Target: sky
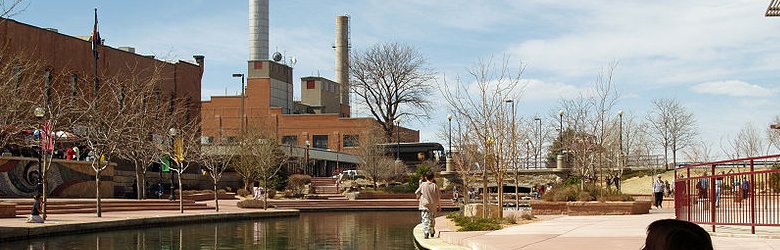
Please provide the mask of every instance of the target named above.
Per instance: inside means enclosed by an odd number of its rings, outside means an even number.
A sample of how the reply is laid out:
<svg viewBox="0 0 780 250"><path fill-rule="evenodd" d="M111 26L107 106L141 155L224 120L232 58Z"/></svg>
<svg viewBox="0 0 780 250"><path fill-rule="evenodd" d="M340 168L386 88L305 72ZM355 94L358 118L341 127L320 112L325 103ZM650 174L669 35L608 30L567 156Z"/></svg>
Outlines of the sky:
<svg viewBox="0 0 780 250"><path fill-rule="evenodd" d="M397 42L407 44L421 51L440 78L433 85L440 85L442 77L465 76L465 71L481 59L509 57L513 65L525 65L523 76L526 87L521 99L516 101L518 115L522 117L542 117L546 127L555 128L558 122L554 118L561 98L572 98L589 89L600 72L615 62L614 82L620 98L616 108L624 110L626 116L642 119L651 107L652 99L675 98L695 115L701 140L711 145L715 154L721 154L720 145L746 126L753 126L763 132L780 112L780 18L764 17L769 0L645 1L586 1L440 0L352 0L334 1L270 0L270 54L276 51L297 59L294 69L295 99L300 97L299 77L317 75L334 79L335 15L351 16L350 30L352 50L360 50L381 42ZM230 74L245 71L248 54L248 1L153 1L147 0L125 1L45 1L27 0L27 7L10 18L36 26L57 28L60 33L76 36L90 34L93 22L93 9L98 7L101 38L111 47L130 46L136 48L136 53L174 60L192 60L192 54L203 54L206 59L206 67L202 81L202 99L208 100L211 95L237 94L240 90L240 81ZM408 120L404 126L420 130L422 141L446 142L441 132L446 125L447 107L438 91L431 96L436 108L429 121ZM368 116L366 111L356 110L352 116Z"/></svg>

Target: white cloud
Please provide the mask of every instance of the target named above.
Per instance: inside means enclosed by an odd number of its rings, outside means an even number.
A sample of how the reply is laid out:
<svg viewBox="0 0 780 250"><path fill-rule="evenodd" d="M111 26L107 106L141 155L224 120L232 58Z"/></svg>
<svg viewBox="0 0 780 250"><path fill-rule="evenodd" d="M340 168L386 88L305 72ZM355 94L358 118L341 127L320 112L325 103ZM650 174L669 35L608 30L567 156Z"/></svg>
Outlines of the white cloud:
<svg viewBox="0 0 780 250"><path fill-rule="evenodd" d="M742 81L736 80L728 80L724 81L717 81L701 83L691 87L691 90L698 93L717 95L725 95L739 97L762 97L773 96L776 91Z"/></svg>
<svg viewBox="0 0 780 250"><path fill-rule="evenodd" d="M525 92L522 97L523 100L532 101L555 101L561 99L573 98L581 94L589 92L589 89L567 84L555 82L552 83L537 79L528 79L523 81L526 85Z"/></svg>

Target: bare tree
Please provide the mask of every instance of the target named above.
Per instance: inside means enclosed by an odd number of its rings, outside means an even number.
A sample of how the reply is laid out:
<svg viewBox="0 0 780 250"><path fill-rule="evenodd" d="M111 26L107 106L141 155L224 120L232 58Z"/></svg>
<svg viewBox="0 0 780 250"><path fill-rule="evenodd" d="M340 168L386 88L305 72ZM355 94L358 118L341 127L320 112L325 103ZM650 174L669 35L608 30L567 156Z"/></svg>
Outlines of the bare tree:
<svg viewBox="0 0 780 250"><path fill-rule="evenodd" d="M0 0L0 18L8 18L13 16L25 10L29 5L29 3L25 4L24 5L25 0ZM1 23L3 21L1 20L0 20Z"/></svg>
<svg viewBox="0 0 780 250"><path fill-rule="evenodd" d="M215 145L203 146L200 159L200 162L207 172L213 183L213 187L215 204L215 211L219 212L219 201L217 185L221 178L224 171L232 166L236 157L236 147L232 145L228 145L220 143Z"/></svg>
<svg viewBox="0 0 780 250"><path fill-rule="evenodd" d="M40 95L39 91L30 91L38 88L40 79L38 76L43 70L40 63L34 60L28 58L22 53L0 53L0 147L4 147L9 144L26 144L18 134L23 130L36 125L33 114L33 111L36 106L35 97Z"/></svg>
<svg viewBox="0 0 780 250"><path fill-rule="evenodd" d="M686 157L687 161L698 163L703 163L710 162L715 159L713 159L712 145L702 140L693 143L687 148L682 151L683 155Z"/></svg>
<svg viewBox="0 0 780 250"><path fill-rule="evenodd" d="M245 179L245 187L249 187L249 183L259 179L265 190L269 190L271 185L271 181L279 172L284 162L287 158L280 148L275 135L260 128L249 128L241 137L239 147L239 161L236 166L236 170ZM267 202L268 196L264 196L264 209L267 209Z"/></svg>
<svg viewBox="0 0 780 250"><path fill-rule="evenodd" d="M747 157L753 157L761 155L767 147L766 141L755 126L751 123L747 123L728 143L731 150L723 148L726 155L733 159Z"/></svg>
<svg viewBox="0 0 780 250"><path fill-rule="evenodd" d="M361 160L358 169L366 173L371 178L375 191L378 187L377 181L384 180L394 177L400 172L399 169L406 170L403 164L396 163L393 159L385 154L385 149L377 144L383 144L384 140L383 133L380 131L372 130L360 134L359 142L360 146L357 153Z"/></svg>
<svg viewBox="0 0 780 250"><path fill-rule="evenodd" d="M173 147L171 151L167 151L173 153L172 157L173 163L171 167L172 171L176 172L178 184L180 207L180 212L184 213L183 200L183 191L182 174L195 162L199 162L201 155L200 140L201 136L200 131L200 123L198 119L187 119L186 114L187 107L180 107L175 110L180 110L179 114L181 115L179 119L175 119L181 122L171 128L169 133L173 138Z"/></svg>
<svg viewBox="0 0 780 250"><path fill-rule="evenodd" d="M647 115L646 119L650 126L647 132L655 141L663 146L664 150L665 167L668 171L668 164L669 160L668 155L670 150L672 154L672 165L676 167L677 161L677 151L689 145L693 140L697 134L695 116L676 100L672 99L663 98L652 100L653 108Z"/></svg>
<svg viewBox="0 0 780 250"><path fill-rule="evenodd" d="M482 183L484 192L483 203L484 215L487 216L488 200L488 177L492 177L498 187L498 204L503 204L503 185L508 175L513 151L512 148L517 148L520 143L512 137L512 115L505 100L519 100L520 93L524 86L520 79L525 66L514 69L510 66L509 58L505 57L502 61L494 62L492 58L487 60L481 60L472 68L467 69L470 79L466 81L456 78L454 83L448 83L445 77L441 89L444 97L454 112L459 124L464 126L462 137L469 140L463 141L470 144L469 149L475 152L467 152L467 156L476 156L478 151L482 162L480 166L483 178ZM504 213L499 208L499 217ZM472 93L468 89L475 89ZM474 88L469 85L474 84Z"/></svg>
<svg viewBox="0 0 780 250"><path fill-rule="evenodd" d="M771 128L771 127L767 129L767 136L769 140L769 144L773 146L774 146L775 150L780 151L780 116L775 116L774 120L773 120L772 124L779 127L773 128Z"/></svg>
<svg viewBox="0 0 780 250"><path fill-rule="evenodd" d="M433 89L430 80L434 79L434 74L432 70L427 68L427 63L422 53L407 45L396 43L383 43L372 46L366 50L352 54L350 70L352 88L358 97L358 102L366 107L378 123L384 132L385 142L391 142L395 128L394 119L403 116L407 116L419 119L427 118L431 109L430 97Z"/></svg>

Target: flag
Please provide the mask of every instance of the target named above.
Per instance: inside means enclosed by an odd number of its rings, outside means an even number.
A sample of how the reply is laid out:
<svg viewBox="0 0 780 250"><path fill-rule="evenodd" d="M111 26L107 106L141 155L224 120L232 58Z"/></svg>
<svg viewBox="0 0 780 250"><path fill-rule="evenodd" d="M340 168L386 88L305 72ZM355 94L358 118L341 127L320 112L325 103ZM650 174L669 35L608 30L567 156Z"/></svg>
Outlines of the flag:
<svg viewBox="0 0 780 250"><path fill-rule="evenodd" d="M161 171L166 173L170 171L170 166L171 162L170 161L170 157L167 155L163 155L160 162L161 164Z"/></svg>
<svg viewBox="0 0 780 250"><path fill-rule="evenodd" d="M94 20L93 33L92 31L91 42L91 46L93 54L96 60L99 56L97 48L99 44L100 46L101 44L101 40L98 28L97 8L95 8Z"/></svg>

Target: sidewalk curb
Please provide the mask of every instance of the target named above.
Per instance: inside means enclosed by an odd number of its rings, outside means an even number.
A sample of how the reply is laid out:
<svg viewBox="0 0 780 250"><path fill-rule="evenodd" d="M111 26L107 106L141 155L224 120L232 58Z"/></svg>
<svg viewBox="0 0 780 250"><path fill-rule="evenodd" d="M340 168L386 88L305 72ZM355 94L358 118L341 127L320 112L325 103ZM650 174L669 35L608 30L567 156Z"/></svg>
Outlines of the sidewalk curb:
<svg viewBox="0 0 780 250"><path fill-rule="evenodd" d="M424 239L422 224L419 224L413 228L413 237L415 245L418 249L439 250L460 250L471 249L469 248L457 245L453 245L443 241L439 236L427 239Z"/></svg>
<svg viewBox="0 0 780 250"><path fill-rule="evenodd" d="M92 222L67 224L38 224L41 226L29 227L0 227L0 242L25 239L43 235L48 236L62 235L83 233L100 231L110 229L136 228L160 225L172 225L190 223L202 223L216 221L241 220L260 218L270 218L299 216L300 211L292 209L286 209L275 211L237 212L233 212L214 214L192 214L168 216L133 218Z"/></svg>

